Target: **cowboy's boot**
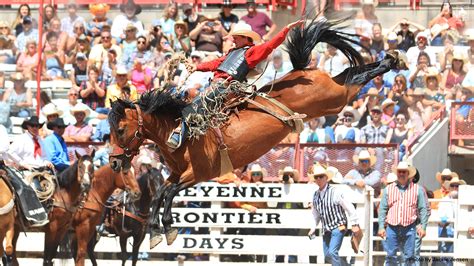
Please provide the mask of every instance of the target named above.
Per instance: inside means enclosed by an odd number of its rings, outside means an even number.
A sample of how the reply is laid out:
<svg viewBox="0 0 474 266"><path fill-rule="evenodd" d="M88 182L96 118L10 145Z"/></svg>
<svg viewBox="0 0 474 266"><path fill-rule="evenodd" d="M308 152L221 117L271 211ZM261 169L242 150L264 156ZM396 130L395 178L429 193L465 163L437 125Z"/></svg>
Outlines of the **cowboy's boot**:
<svg viewBox="0 0 474 266"><path fill-rule="evenodd" d="M174 129L172 133L170 135L166 143L169 148L170 151L173 152L180 147L183 141L185 135L186 127L184 120L183 120L178 127Z"/></svg>

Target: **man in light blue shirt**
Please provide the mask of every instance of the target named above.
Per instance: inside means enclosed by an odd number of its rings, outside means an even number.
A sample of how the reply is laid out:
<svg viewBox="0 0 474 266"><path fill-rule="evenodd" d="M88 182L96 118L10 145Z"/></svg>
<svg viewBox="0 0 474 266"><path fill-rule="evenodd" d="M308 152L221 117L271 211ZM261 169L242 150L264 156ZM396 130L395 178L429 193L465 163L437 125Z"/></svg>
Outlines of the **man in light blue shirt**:
<svg viewBox="0 0 474 266"><path fill-rule="evenodd" d="M368 150L362 150L358 155L354 157L354 161L358 163L357 169L350 170L344 178L343 183L349 185L356 186L362 189L367 185L372 187L374 190L376 198L380 194L381 186L381 173L377 170L373 168L376 161L376 157L370 154Z"/></svg>
<svg viewBox="0 0 474 266"><path fill-rule="evenodd" d="M31 17L26 15L23 19L22 23L23 27L23 32L19 34L16 40L15 44L18 49L21 53L25 51L27 41L32 39L36 41L37 44L38 42L38 34L39 36L38 30L33 28L33 21Z"/></svg>
<svg viewBox="0 0 474 266"><path fill-rule="evenodd" d="M53 130L53 134L46 137L43 143L46 156L47 160L51 161L58 173L63 171L70 166L70 163L66 144L62 136L67 126L64 122L62 118L58 118L49 123L48 121L47 128Z"/></svg>

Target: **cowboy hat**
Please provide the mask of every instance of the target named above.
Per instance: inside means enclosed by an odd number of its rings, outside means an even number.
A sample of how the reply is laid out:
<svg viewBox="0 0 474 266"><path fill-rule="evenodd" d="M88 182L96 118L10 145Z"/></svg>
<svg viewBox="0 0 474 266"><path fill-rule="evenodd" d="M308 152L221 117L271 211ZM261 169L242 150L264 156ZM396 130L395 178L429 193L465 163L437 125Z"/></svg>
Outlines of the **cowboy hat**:
<svg viewBox="0 0 474 266"><path fill-rule="evenodd" d="M63 119L61 118L56 118L56 119L52 121L47 123L47 128L51 130L53 130L54 127L64 128L68 126L68 125L65 124Z"/></svg>
<svg viewBox="0 0 474 266"><path fill-rule="evenodd" d="M73 115L77 112L84 112L86 117L88 117L90 114L90 110L88 106L82 103L78 103L70 109L70 113Z"/></svg>
<svg viewBox="0 0 474 266"><path fill-rule="evenodd" d="M44 123L40 123L39 120L38 116L32 116L27 120L25 119L22 124L21 126L23 129L27 129L27 126L36 126L34 125L41 127L45 124Z"/></svg>
<svg viewBox="0 0 474 266"><path fill-rule="evenodd" d="M385 182L387 185L392 183L396 181L397 179L397 175L394 173L389 173L386 178L386 182Z"/></svg>
<svg viewBox="0 0 474 266"><path fill-rule="evenodd" d="M424 81L426 85L427 83L427 79L430 77L435 77L437 79L438 85L441 81L441 76L439 72L436 68L437 67L429 67L425 75L424 76Z"/></svg>
<svg viewBox="0 0 474 266"><path fill-rule="evenodd" d="M308 177L314 179L314 176L326 175L329 181L330 180L331 180L335 174L335 172L331 171L330 171L325 167L322 165L318 163L314 163L308 170Z"/></svg>
<svg viewBox="0 0 474 266"><path fill-rule="evenodd" d="M21 72L17 72L11 75L11 80L16 81L24 81L24 77L22 73Z"/></svg>
<svg viewBox="0 0 474 266"><path fill-rule="evenodd" d="M137 28L133 23L128 23L124 30L124 32L131 30L135 30L136 32Z"/></svg>
<svg viewBox="0 0 474 266"><path fill-rule="evenodd" d="M142 9L140 5L135 4L133 0L128 0L125 4L121 4L120 7L120 11L123 13L125 13L125 9L128 8L135 8L135 14L133 15L137 15L141 13Z"/></svg>
<svg viewBox="0 0 474 266"><path fill-rule="evenodd" d="M328 181L336 184L342 184L343 182L343 177L342 175L337 168L330 166L328 168L327 166L327 171L333 173L331 177Z"/></svg>
<svg viewBox="0 0 474 266"><path fill-rule="evenodd" d="M436 180L441 184L445 183L444 182L442 179L443 176L449 176L453 179L455 178L459 178L458 174L456 172L452 172L449 168L444 168L442 172L437 172L436 175Z"/></svg>
<svg viewBox="0 0 474 266"><path fill-rule="evenodd" d="M58 109L55 104L51 103L47 103L42 109L42 112L45 117L50 116L48 115L58 114L56 115L61 116L63 113L63 111Z"/></svg>
<svg viewBox="0 0 474 266"><path fill-rule="evenodd" d="M463 62L463 63L467 63L467 58L466 54L459 50L455 49L453 52L452 60L459 60Z"/></svg>
<svg viewBox="0 0 474 266"><path fill-rule="evenodd" d="M299 179L299 171L295 169L290 166L287 166L283 169L278 171L278 176L281 181L282 179L282 178L285 173L289 174L293 174L293 179L296 183Z"/></svg>
<svg viewBox="0 0 474 266"><path fill-rule="evenodd" d="M260 42L261 38L259 34L252 30L252 27L248 24L244 22L240 22L240 20L234 27L232 31L229 34L232 36L243 36L251 38L253 41L254 42Z"/></svg>
<svg viewBox="0 0 474 266"><path fill-rule="evenodd" d="M402 162L399 162L395 169L395 173L400 170L407 170L409 172L408 177L409 178L415 177L416 171L415 167L411 166L408 162L404 161L400 161Z"/></svg>
<svg viewBox="0 0 474 266"><path fill-rule="evenodd" d="M383 110L387 107L391 105L396 105L397 103L397 102L392 100L391 98L388 98L384 100L381 106L382 111Z"/></svg>
<svg viewBox="0 0 474 266"><path fill-rule="evenodd" d="M186 34L188 31L188 24L182 20L177 20L179 21L176 21L174 25L174 29L176 29L176 27L180 25L184 26Z"/></svg>
<svg viewBox="0 0 474 266"><path fill-rule="evenodd" d="M452 184L464 185L468 184L463 180L461 179L457 176L453 177L450 181L446 181L446 186L448 187Z"/></svg>
<svg viewBox="0 0 474 266"><path fill-rule="evenodd" d="M392 32L388 33L386 37L388 43L389 42L397 42L395 43L400 44L402 40L402 37L397 35L395 32Z"/></svg>
<svg viewBox="0 0 474 266"><path fill-rule="evenodd" d="M223 3L219 6L222 7L228 7L235 8L235 5L233 5L231 0L223 0Z"/></svg>
<svg viewBox="0 0 474 266"><path fill-rule="evenodd" d="M338 117L340 118L344 117L344 114L347 113L351 113L353 115L354 119L353 123L354 122L357 122L360 118L361 116L359 112L351 106L347 106L339 113Z"/></svg>
<svg viewBox="0 0 474 266"><path fill-rule="evenodd" d="M365 96L375 96L380 99L384 97L379 94L379 90L377 88L373 87L371 88L367 91L367 92Z"/></svg>
<svg viewBox="0 0 474 266"><path fill-rule="evenodd" d="M370 151L363 149L365 150L362 150L357 154L353 156L353 160L355 164L359 164L360 160L369 160L370 162L370 166L373 166L376 162L376 157L369 152Z"/></svg>
<svg viewBox="0 0 474 266"><path fill-rule="evenodd" d="M253 164L251 168L248 172L249 172L249 177L253 176L252 175L252 173L254 173L258 172L262 173L262 178L265 178L267 174L267 172L265 168L263 168L258 164Z"/></svg>

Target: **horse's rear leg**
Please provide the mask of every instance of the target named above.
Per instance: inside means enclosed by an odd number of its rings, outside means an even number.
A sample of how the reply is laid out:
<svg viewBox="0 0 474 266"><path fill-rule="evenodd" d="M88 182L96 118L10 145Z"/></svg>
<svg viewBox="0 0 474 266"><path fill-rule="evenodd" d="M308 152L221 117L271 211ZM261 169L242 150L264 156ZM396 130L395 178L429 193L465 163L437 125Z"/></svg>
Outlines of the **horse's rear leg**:
<svg viewBox="0 0 474 266"><path fill-rule="evenodd" d="M170 187L171 183L167 182L161 186L157 192L156 201L153 207L152 216L151 214L152 219L150 223L150 249L152 249L160 243L161 243L162 239L160 226L159 215L160 208L164 198L166 197L169 186Z"/></svg>
<svg viewBox="0 0 474 266"><path fill-rule="evenodd" d="M126 261L128 257L127 250L127 245L126 247L128 237L124 236L120 236L120 242L121 252L122 266L125 266Z"/></svg>
<svg viewBox="0 0 474 266"><path fill-rule="evenodd" d="M175 184L171 185L166 196L162 221L165 230L165 234L168 246L169 245L171 245L177 237L178 231L176 228L172 228L171 226L173 222L172 217L172 212L171 210L174 197L178 194L178 192L191 186L193 184L189 184L183 183L185 184Z"/></svg>

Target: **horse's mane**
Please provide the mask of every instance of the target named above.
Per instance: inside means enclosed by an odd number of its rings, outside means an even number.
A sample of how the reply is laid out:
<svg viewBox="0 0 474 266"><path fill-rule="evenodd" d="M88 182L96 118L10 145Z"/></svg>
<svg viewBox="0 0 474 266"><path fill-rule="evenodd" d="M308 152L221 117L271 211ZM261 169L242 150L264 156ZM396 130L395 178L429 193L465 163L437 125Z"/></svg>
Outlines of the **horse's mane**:
<svg viewBox="0 0 474 266"><path fill-rule="evenodd" d="M357 50L352 45L362 46L356 39L359 35L341 32L345 27L341 25L351 19L348 17L342 19L330 20L318 20L314 19L304 26L304 28L296 27L291 30L289 34L285 49L288 53L294 69L297 70L304 70L310 62L311 58L311 53L315 46L320 42L324 42L329 44L340 50L349 60L350 66L361 65L365 64L363 58Z"/></svg>
<svg viewBox="0 0 474 266"><path fill-rule="evenodd" d="M118 99L111 104L111 110L108 116L111 127L116 130L118 126L119 121L125 117L125 109L129 108L131 109L135 109L135 104L138 104L143 111L147 113L157 115L161 114L165 114L169 115L174 119L180 117L182 109L187 105L183 100L177 98L169 91L154 90L145 93L135 102L127 100Z"/></svg>

